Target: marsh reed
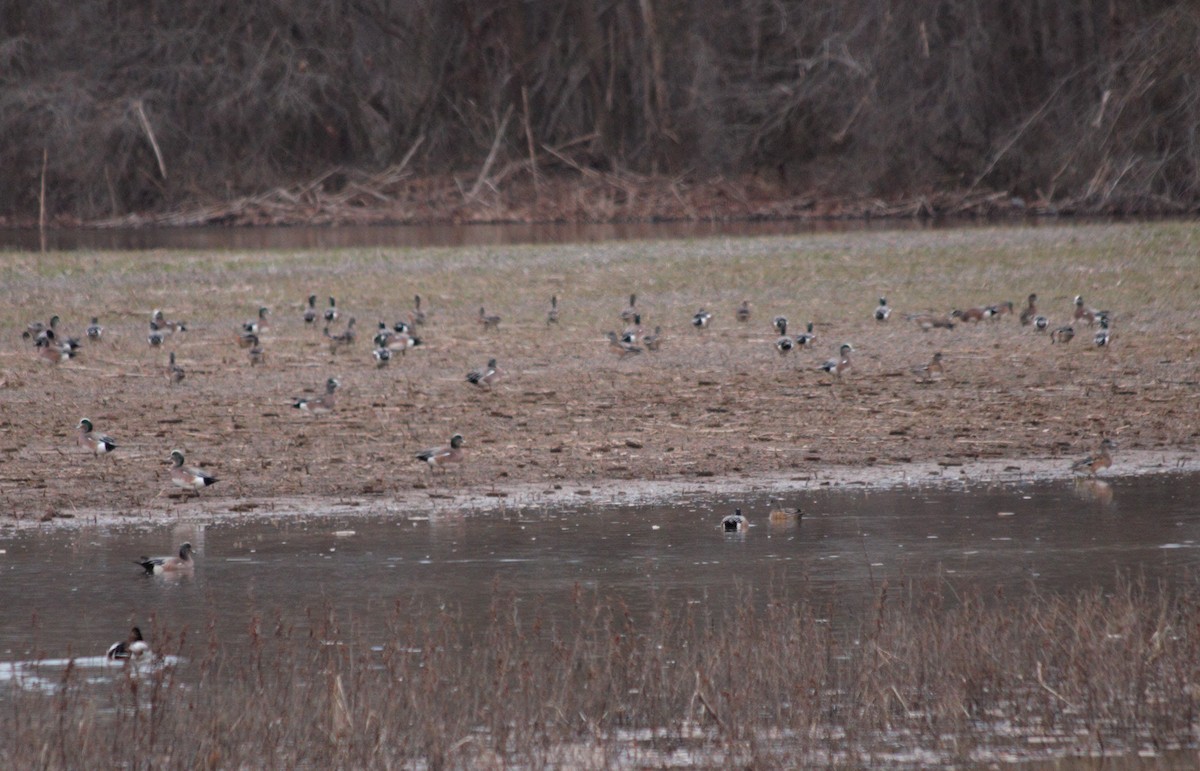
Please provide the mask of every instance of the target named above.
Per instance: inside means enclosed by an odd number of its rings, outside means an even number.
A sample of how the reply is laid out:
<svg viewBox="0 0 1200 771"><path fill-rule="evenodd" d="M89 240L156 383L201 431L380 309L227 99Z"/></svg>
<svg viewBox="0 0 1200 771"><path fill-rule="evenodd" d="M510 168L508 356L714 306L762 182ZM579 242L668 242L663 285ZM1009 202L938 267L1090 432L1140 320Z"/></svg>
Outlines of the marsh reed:
<svg viewBox="0 0 1200 771"><path fill-rule="evenodd" d="M799 599L749 597L729 612L710 613L703 603L662 596L647 613L634 613L618 597L573 590L567 612L548 618L541 605L496 586L483 632L468 633L464 618L452 610L397 600L383 619L349 620L328 606L290 617L281 612L250 614L246 635L235 644L222 644L214 630L172 635L156 629L156 651L184 657L180 665L98 680L79 667L67 667L52 694L10 687L0 693L0 764L6 768L551 768L598 768L681 764L695 767L936 766L1065 756L1177 751L1194 745L1200 616L1194 579L1172 589L1123 578L1112 591L1089 590L1073 596L965 597L947 587L881 586L869 611L846 623Z"/></svg>

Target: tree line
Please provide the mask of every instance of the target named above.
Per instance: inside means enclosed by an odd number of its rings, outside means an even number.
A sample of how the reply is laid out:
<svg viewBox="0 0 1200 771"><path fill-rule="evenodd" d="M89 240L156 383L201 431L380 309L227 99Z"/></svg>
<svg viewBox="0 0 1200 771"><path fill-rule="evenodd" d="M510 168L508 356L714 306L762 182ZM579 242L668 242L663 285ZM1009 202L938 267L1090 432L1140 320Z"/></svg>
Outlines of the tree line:
<svg viewBox="0 0 1200 771"><path fill-rule="evenodd" d="M1200 192L1200 4L1162 0L974 0L902 3L886 0L203 0L127 0L123 2L4 0L0 13L0 215L35 217L42 202L50 214L88 220L253 194L339 167L360 170L397 168L428 177L524 161L523 171L548 174L615 171L687 179L754 175L789 193L891 198L932 190L999 190L1034 202L1068 201L1095 211L1178 211L1194 209Z"/></svg>

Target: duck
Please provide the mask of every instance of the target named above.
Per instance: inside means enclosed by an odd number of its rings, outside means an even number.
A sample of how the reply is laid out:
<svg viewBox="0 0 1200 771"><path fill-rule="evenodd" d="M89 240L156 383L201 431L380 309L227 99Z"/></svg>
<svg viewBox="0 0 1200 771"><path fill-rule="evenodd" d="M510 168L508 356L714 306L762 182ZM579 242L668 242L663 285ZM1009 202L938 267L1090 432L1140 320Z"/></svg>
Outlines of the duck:
<svg viewBox="0 0 1200 771"><path fill-rule="evenodd" d="M171 481L174 486L195 491L214 484L219 480L201 469L194 467L184 467L185 458L181 450L172 450L170 460L172 464L171 475Z"/></svg>
<svg viewBox="0 0 1200 771"><path fill-rule="evenodd" d="M646 350L655 351L659 351L662 339L661 326L656 326L654 332L644 335L642 339L642 344Z"/></svg>
<svg viewBox="0 0 1200 771"><path fill-rule="evenodd" d="M879 303L874 312L874 317L877 322L886 322L890 316L892 311L891 307L887 303L886 297L881 296L879 299Z"/></svg>
<svg viewBox="0 0 1200 771"><path fill-rule="evenodd" d="M806 325L806 331L796 336L795 341L796 345L803 347L810 346L815 343L816 339L813 322L809 321Z"/></svg>
<svg viewBox="0 0 1200 771"><path fill-rule="evenodd" d="M840 345L838 358L831 359L822 364L819 368L840 378L843 372L847 370L851 367L850 354L853 350L852 346L848 343Z"/></svg>
<svg viewBox="0 0 1200 771"><path fill-rule="evenodd" d="M414 309L410 315L411 320L413 325L424 325L427 320L427 316L421 307L421 296L418 294L414 294Z"/></svg>
<svg viewBox="0 0 1200 771"><path fill-rule="evenodd" d="M176 363L176 353L173 351L169 353L169 362L165 370L165 374L169 382L173 385L177 384L183 381L185 377L185 370Z"/></svg>
<svg viewBox="0 0 1200 771"><path fill-rule="evenodd" d="M39 358L48 363L55 364L70 360L76 356L77 352L69 347L58 343L52 330L46 329L43 335L36 340L35 347Z"/></svg>
<svg viewBox="0 0 1200 771"><path fill-rule="evenodd" d="M728 515L722 518L721 523L721 527L724 532L744 532L748 526L747 518L743 515L740 508L736 508L734 514Z"/></svg>
<svg viewBox="0 0 1200 771"><path fill-rule="evenodd" d="M769 512L769 523L776 525L781 525L799 522L803 517L803 511L801 507L797 506L792 512L784 509L774 509Z"/></svg>
<svg viewBox="0 0 1200 771"><path fill-rule="evenodd" d="M59 315L53 315L49 320L49 329L45 331L45 334L58 341L59 346L76 352L81 346L80 341L75 338L63 335L59 329L60 319Z"/></svg>
<svg viewBox="0 0 1200 771"><path fill-rule="evenodd" d="M324 414L333 411L336 405L336 390L341 384L336 378L330 377L325 384L325 392L322 396L311 399L301 398L293 402L293 407L312 414Z"/></svg>
<svg viewBox="0 0 1200 771"><path fill-rule="evenodd" d="M955 318L963 322L979 322L990 315L985 308L973 307L965 310L956 309L951 312L950 317Z"/></svg>
<svg viewBox="0 0 1200 771"><path fill-rule="evenodd" d="M393 326L392 331L397 334L410 334L412 325L402 320L397 320Z"/></svg>
<svg viewBox="0 0 1200 771"><path fill-rule="evenodd" d="M238 334L236 340L239 347L245 349L251 348L259 344L259 338L255 332L244 329Z"/></svg>
<svg viewBox="0 0 1200 771"><path fill-rule="evenodd" d="M1074 475L1095 477L1100 469L1111 467L1112 462L1111 451L1118 446L1106 436L1101 442L1097 452L1073 463L1070 468Z"/></svg>
<svg viewBox="0 0 1200 771"><path fill-rule="evenodd" d="M107 435L94 432L92 421L87 418L82 418L77 425L76 443L93 452L95 456L112 452L118 446L115 441Z"/></svg>
<svg viewBox="0 0 1200 771"><path fill-rule="evenodd" d="M335 298L329 295L328 300L329 306L324 310L323 317L326 323L326 331L328 326L338 319L340 315L337 307Z"/></svg>
<svg viewBox="0 0 1200 771"><path fill-rule="evenodd" d="M995 304L985 307L985 314L987 318L993 319L997 319L1004 315L1009 315L1013 313L1015 304L1011 301L1003 301Z"/></svg>
<svg viewBox="0 0 1200 771"><path fill-rule="evenodd" d="M371 352L376 361L377 368L382 368L388 365L391 359L391 350L385 347L380 348L376 348Z"/></svg>
<svg viewBox="0 0 1200 771"><path fill-rule="evenodd" d="M98 317L93 316L89 325L86 329L85 333L89 340L96 341L100 340L104 331L104 327L100 325Z"/></svg>
<svg viewBox="0 0 1200 771"><path fill-rule="evenodd" d="M438 447L424 450L416 454L415 458L428 464L431 470L448 463L457 463L463 460L464 453L462 449L464 441L462 434L456 434L451 437L449 447Z"/></svg>
<svg viewBox="0 0 1200 771"><path fill-rule="evenodd" d="M922 313L920 314L913 314L906 317L909 320L914 322L923 331L928 331L935 328L954 329L955 323L947 316L928 313Z"/></svg>
<svg viewBox="0 0 1200 771"><path fill-rule="evenodd" d="M920 377L920 382L931 382L936 379L940 379L943 375L944 371L942 363L943 355L940 351L934 353L929 363L913 369L913 372Z"/></svg>
<svg viewBox="0 0 1200 771"><path fill-rule="evenodd" d="M634 345L625 342L617 335L615 331L609 331L606 336L610 344L610 349L616 353L622 358L632 355L637 355L642 353L643 349Z"/></svg>
<svg viewBox="0 0 1200 771"><path fill-rule="evenodd" d="M409 349L423 344L421 339L406 333L393 333L389 338L385 347L390 350L399 351L402 355Z"/></svg>
<svg viewBox="0 0 1200 771"><path fill-rule="evenodd" d="M139 627L134 626L127 639L112 644L106 651L106 658L110 660L120 660L139 659L150 653L149 645L145 641Z"/></svg>
<svg viewBox="0 0 1200 771"><path fill-rule="evenodd" d="M1075 331L1072 326L1069 325L1058 328L1051 332L1050 337L1051 343L1061 343L1065 344L1070 342L1074 338Z"/></svg>
<svg viewBox="0 0 1200 771"><path fill-rule="evenodd" d="M479 310L478 322L486 329L494 329L498 327L502 319L502 316L491 314L493 315L486 314L485 309L482 305Z"/></svg>
<svg viewBox="0 0 1200 771"><path fill-rule="evenodd" d="M692 317L692 325L699 329L703 329L708 326L712 318L712 314L701 307Z"/></svg>
<svg viewBox="0 0 1200 771"><path fill-rule="evenodd" d="M1109 345L1111 338L1109 326L1109 318L1106 316L1100 316L1099 321L1100 328L1093 337L1094 344L1098 347L1104 347Z"/></svg>
<svg viewBox="0 0 1200 771"><path fill-rule="evenodd" d="M161 330L165 330L181 332L187 332L187 325L181 321L170 321L166 320L162 309L153 309L151 316L151 322Z"/></svg>
<svg viewBox="0 0 1200 771"><path fill-rule="evenodd" d="M1030 293L1027 299L1027 306L1021 313L1019 317L1020 324L1023 326L1028 326L1034 321L1037 316L1037 311L1036 304L1038 297L1036 293Z"/></svg>
<svg viewBox="0 0 1200 771"><path fill-rule="evenodd" d="M1048 318L1042 315L1038 315L1034 317L1032 324L1037 332L1043 332L1047 330L1049 322Z"/></svg>
<svg viewBox="0 0 1200 771"><path fill-rule="evenodd" d="M497 360L494 358L490 358L487 363L486 367L473 370L467 373L466 378L467 382L478 387L490 390L495 382L502 378L504 374L497 366Z"/></svg>
<svg viewBox="0 0 1200 771"><path fill-rule="evenodd" d="M356 318L352 316L347 323L345 330L340 333L335 335L330 333L328 324L324 327L323 334L330 340L330 352L336 354L339 348L352 345L355 341L356 337Z"/></svg>
<svg viewBox="0 0 1200 771"><path fill-rule="evenodd" d="M635 293L631 293L629 297L629 306L621 312L620 315L621 320L627 322L631 322L638 311L636 309L636 302L637 296Z"/></svg>
<svg viewBox="0 0 1200 771"><path fill-rule="evenodd" d="M385 348L395 332L388 328L387 323L379 320L376 335L371 339L376 348ZM404 325L406 329L408 325Z"/></svg>
<svg viewBox="0 0 1200 771"><path fill-rule="evenodd" d="M744 299L735 312L735 317L738 322L745 323L749 321L751 317L751 310L749 300Z"/></svg>
<svg viewBox="0 0 1200 771"><path fill-rule="evenodd" d="M631 345L636 345L640 337L642 337L643 331L641 327L641 318L640 314L635 314L631 325L624 330L620 338L622 342Z"/></svg>
<svg viewBox="0 0 1200 771"><path fill-rule="evenodd" d="M787 334L787 330L789 322L786 316L779 315L772 320L772 324L777 334L781 336Z"/></svg>
<svg viewBox="0 0 1200 771"><path fill-rule="evenodd" d="M270 312L268 308L264 306L259 306L257 313L257 317L254 321L244 322L242 326L244 331L253 334L258 334L268 328L269 324L267 317Z"/></svg>
<svg viewBox="0 0 1200 771"><path fill-rule="evenodd" d="M143 556L134 561L150 575L168 573L189 572L194 569L194 562L192 558L193 548L190 542L184 542L179 548L177 555L152 557Z"/></svg>
<svg viewBox="0 0 1200 771"><path fill-rule="evenodd" d="M164 329L156 322L152 320L149 325L148 343L152 347L160 347L169 333L169 330Z"/></svg>
<svg viewBox="0 0 1200 771"><path fill-rule="evenodd" d="M319 313L316 309L316 302L317 296L314 294L310 294L307 299L307 306L303 314L303 320L306 325L314 325Z"/></svg>
<svg viewBox="0 0 1200 771"><path fill-rule="evenodd" d="M1096 315L1096 311L1086 306L1081 295L1076 295L1074 299L1073 321L1085 323L1089 326L1095 321Z"/></svg>
<svg viewBox="0 0 1200 771"><path fill-rule="evenodd" d="M556 294L551 296L551 306L547 313L546 320L547 325L556 325L559 321L559 313Z"/></svg>
<svg viewBox="0 0 1200 771"><path fill-rule="evenodd" d="M774 344L778 352L783 356L792 350L794 342L787 334L787 320L783 317L776 317L775 322L775 326L780 335Z"/></svg>

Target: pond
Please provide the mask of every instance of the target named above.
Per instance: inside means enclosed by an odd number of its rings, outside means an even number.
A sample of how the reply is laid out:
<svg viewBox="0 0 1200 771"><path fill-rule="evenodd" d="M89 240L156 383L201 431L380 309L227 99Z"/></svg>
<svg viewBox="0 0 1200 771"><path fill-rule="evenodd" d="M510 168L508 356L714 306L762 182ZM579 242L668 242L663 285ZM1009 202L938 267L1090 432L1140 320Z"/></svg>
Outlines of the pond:
<svg viewBox="0 0 1200 771"><path fill-rule="evenodd" d="M497 586L550 617L567 607L574 587L620 597L637 614L660 601L706 603L718 612L750 596L759 603L772 594L807 601L855 624L883 584L920 591L941 585L986 595L1028 592L1067 594L1113 583L1120 573L1171 583L1200 565L1200 507L1194 494L1200 479L1196 474L1162 474L1112 479L1108 482L1040 481L1023 484L914 486L892 489L804 490L774 499L682 499L669 505L554 511L529 509L455 517L310 516L297 519L45 530L33 526L0 532L0 659L100 654L133 624L198 629L212 622L232 647L242 643L253 614L278 612L297 619L328 604L372 631L371 620L399 599L430 610L451 606L482 627ZM141 555L170 553L186 540L198 549L194 574L174 580L145 576L134 560ZM751 525L745 533L722 533L719 519L737 506L749 515ZM803 519L772 523L769 510L804 509Z"/></svg>

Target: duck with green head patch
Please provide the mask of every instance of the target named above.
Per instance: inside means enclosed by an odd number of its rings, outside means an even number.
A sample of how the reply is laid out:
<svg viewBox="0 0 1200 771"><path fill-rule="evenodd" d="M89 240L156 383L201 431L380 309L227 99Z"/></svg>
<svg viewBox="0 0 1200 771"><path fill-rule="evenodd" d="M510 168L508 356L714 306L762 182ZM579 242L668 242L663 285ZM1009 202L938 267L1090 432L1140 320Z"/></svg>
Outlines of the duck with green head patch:
<svg viewBox="0 0 1200 771"><path fill-rule="evenodd" d="M216 483L218 479L197 467L184 467L185 457L181 450L173 450L170 457L171 467L171 481L174 486L195 492Z"/></svg>
<svg viewBox="0 0 1200 771"><path fill-rule="evenodd" d="M135 626L131 630L130 635L124 640L111 644L106 653L106 658L114 661L137 660L150 653L149 645L145 641L139 627Z"/></svg>
<svg viewBox="0 0 1200 771"><path fill-rule="evenodd" d="M94 431L92 421L87 418L82 418L77 426L76 443L97 455L109 453L116 449L118 445L111 437Z"/></svg>
<svg viewBox="0 0 1200 771"><path fill-rule="evenodd" d="M325 384L325 392L322 396L312 399L302 398L295 401L293 407L312 414L324 414L333 411L336 406L336 391L341 384L336 378L330 377Z"/></svg>
<svg viewBox="0 0 1200 771"><path fill-rule="evenodd" d="M192 558L193 548L189 541L179 546L178 555L151 557L142 556L135 560L147 573L152 575L188 572L194 570L194 562Z"/></svg>
<svg viewBox="0 0 1200 771"><path fill-rule="evenodd" d="M451 438L449 447L437 447L418 452L415 458L428 464L431 470L443 465L462 462L464 455L463 447L464 441L462 434L455 434Z"/></svg>

